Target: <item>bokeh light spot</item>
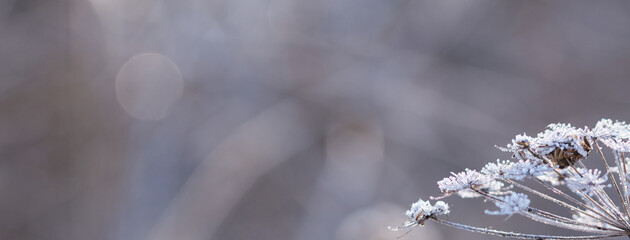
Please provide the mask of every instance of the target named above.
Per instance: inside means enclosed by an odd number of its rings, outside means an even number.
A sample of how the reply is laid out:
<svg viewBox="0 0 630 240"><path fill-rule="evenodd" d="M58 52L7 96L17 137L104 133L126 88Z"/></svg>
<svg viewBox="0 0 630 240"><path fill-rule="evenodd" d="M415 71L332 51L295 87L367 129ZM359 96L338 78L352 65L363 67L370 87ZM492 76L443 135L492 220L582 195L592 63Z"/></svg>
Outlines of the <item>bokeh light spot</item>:
<svg viewBox="0 0 630 240"><path fill-rule="evenodd" d="M119 72L116 78L116 93L118 101L125 111L133 117L144 120L159 120L167 116L170 108L176 100L180 97L183 87L183 81L181 73L175 63L165 56L157 53L143 53L135 56L125 63Z"/></svg>

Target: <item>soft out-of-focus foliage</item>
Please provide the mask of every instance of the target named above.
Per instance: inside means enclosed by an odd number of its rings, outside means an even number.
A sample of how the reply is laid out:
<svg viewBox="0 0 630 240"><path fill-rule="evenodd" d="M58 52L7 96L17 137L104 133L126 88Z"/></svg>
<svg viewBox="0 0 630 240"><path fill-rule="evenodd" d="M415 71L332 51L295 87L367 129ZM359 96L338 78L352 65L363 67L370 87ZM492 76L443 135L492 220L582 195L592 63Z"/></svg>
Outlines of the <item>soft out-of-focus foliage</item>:
<svg viewBox="0 0 630 240"><path fill-rule="evenodd" d="M270 0L234 1L168 0L6 0L0 2L0 239L390 239L398 235L385 227L406 218L401 213L419 196L436 195L435 179L468 168L478 168L504 154L491 146L505 142L520 132L537 132L549 122L572 122L575 126L591 125L603 117L629 121L630 51L630 4L623 2L490 1ZM488 205L480 201L452 202L451 207L461 209L454 219L511 229L520 224L522 232L557 233L556 229L534 224L523 225L518 216L504 221L478 216ZM420 235L414 230L406 239L489 239L484 237L427 224Z"/></svg>

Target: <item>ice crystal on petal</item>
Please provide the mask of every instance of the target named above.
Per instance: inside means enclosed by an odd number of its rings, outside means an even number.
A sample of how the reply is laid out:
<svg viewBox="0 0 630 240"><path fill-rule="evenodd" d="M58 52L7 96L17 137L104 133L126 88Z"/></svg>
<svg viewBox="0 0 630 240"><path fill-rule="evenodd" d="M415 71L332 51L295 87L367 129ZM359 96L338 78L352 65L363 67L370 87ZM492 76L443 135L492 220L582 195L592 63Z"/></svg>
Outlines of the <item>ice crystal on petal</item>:
<svg viewBox="0 0 630 240"><path fill-rule="evenodd" d="M447 194L451 194L462 190L469 189L478 189L486 187L492 182L493 178L489 176L485 175L473 170L466 169L464 172L456 173L450 173L454 176L447 177L442 180L437 182L440 189L443 193Z"/></svg>
<svg viewBox="0 0 630 240"><path fill-rule="evenodd" d="M494 204L500 209L497 211L492 211L486 210L485 213L489 215L511 215L520 211L524 211L529 207L530 201L526 195L521 193L512 193L511 195L507 196L500 197Z"/></svg>

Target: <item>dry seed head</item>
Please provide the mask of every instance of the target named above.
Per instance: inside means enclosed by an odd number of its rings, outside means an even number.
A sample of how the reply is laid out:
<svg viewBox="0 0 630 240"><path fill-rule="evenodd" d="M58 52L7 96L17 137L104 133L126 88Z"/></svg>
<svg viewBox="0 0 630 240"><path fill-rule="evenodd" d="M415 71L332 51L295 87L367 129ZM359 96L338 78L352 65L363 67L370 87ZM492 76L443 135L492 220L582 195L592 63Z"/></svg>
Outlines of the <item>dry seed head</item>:
<svg viewBox="0 0 630 240"><path fill-rule="evenodd" d="M546 159L551 162L552 166L557 166L561 169L572 166L577 162L587 157L590 152L592 148L586 136L578 137L580 136L571 136L572 140L578 141L579 143L576 147L570 148L556 147L552 152L545 155ZM584 155L582 154L587 153Z"/></svg>
<svg viewBox="0 0 630 240"><path fill-rule="evenodd" d="M438 181L439 188L443 195L435 199L440 199L456 194L463 198L482 197L495 203L499 210L484 212L491 215L506 215L519 214L535 221L561 228L598 235L561 236L508 232L451 222L438 216L448 213L449 209L446 203L439 201L433 206L427 201L418 200L407 213L408 220L403 226L389 229L396 230L422 225L428 220L468 231L500 236L508 238L533 239L605 239L623 236L630 237L630 172L628 165L630 161L625 158L624 153L630 152L630 126L624 122L614 122L603 118L592 131L588 127L577 129L568 124L550 124L546 130L533 137L524 134L518 135L505 147L499 149L512 153L516 161L498 160L494 163L489 163L480 171L466 170ZM552 211L547 212L530 206L530 200L526 194L511 192L514 187L554 203L571 211L573 218L565 217ZM601 159L606 163L606 172L595 169L588 169L582 164L578 167L573 166L579 161L586 159L593 147L597 147ZM611 168L600 150L598 142L612 149L617 164ZM549 195L527 186L525 179L533 179L555 194ZM621 207L617 205L604 189L614 187L620 198ZM617 174L618 184L613 174ZM557 188L564 184L567 188Z"/></svg>

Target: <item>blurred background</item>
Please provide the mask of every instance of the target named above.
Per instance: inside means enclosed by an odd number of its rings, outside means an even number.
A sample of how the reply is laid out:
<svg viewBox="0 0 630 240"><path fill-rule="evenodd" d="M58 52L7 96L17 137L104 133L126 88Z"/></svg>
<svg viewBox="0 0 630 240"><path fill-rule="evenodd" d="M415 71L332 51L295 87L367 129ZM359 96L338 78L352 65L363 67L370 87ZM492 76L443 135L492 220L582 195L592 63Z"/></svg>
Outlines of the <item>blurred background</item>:
<svg viewBox="0 0 630 240"><path fill-rule="evenodd" d="M592 126L603 117L630 121L630 3L623 1L559 1L267 0L230 1L224 0L0 0L0 239L100 240L243 239L353 240L394 239L403 233L386 230L407 220L403 213L413 201L439 195L436 181L467 168L479 169L487 162L510 157L493 146L505 146L517 133L537 134L549 123L566 122L579 126ZM509 218L484 216L483 209L494 209L494 204L452 197L449 220L481 226L532 233L571 234L515 216ZM402 239L500 239L428 223Z"/></svg>

